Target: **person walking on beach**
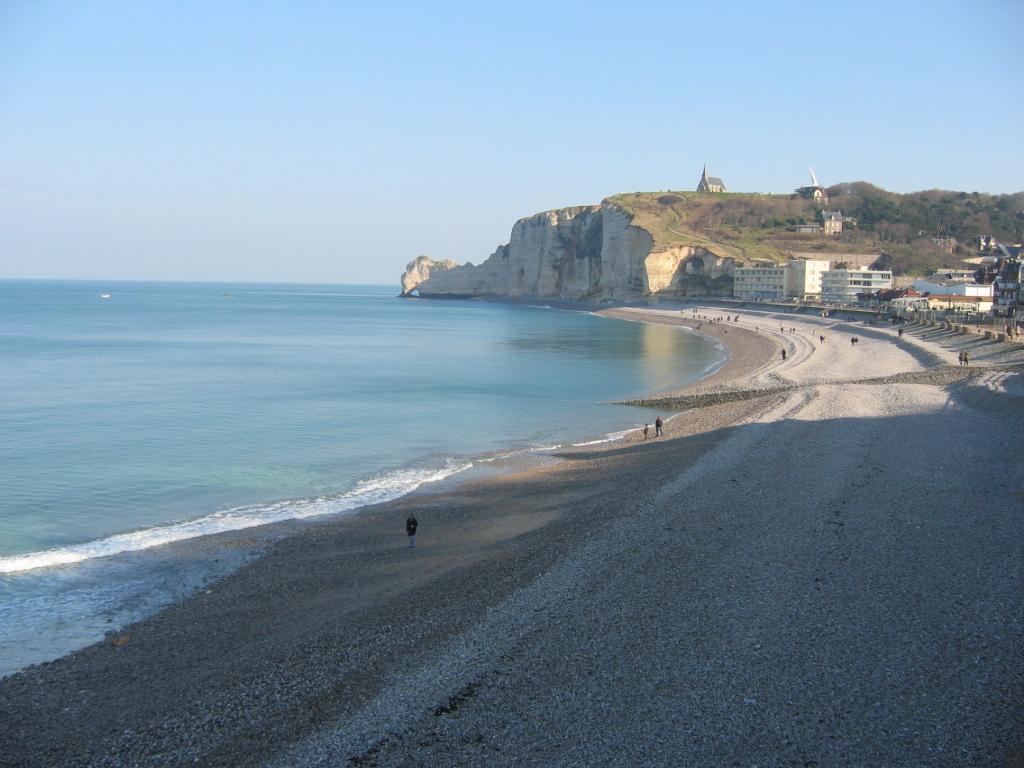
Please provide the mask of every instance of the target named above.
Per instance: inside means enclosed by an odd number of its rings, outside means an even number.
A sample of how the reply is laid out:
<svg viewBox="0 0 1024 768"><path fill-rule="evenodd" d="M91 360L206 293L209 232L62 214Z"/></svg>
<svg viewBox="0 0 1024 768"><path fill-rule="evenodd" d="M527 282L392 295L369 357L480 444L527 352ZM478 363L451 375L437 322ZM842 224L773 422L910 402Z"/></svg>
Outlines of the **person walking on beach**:
<svg viewBox="0 0 1024 768"><path fill-rule="evenodd" d="M646 422L643 427L643 440L647 440L649 436L649 426Z"/></svg>
<svg viewBox="0 0 1024 768"><path fill-rule="evenodd" d="M418 526L418 522L413 512L410 514L406 522L406 530L409 542L409 548L415 548L415 539Z"/></svg>
<svg viewBox="0 0 1024 768"><path fill-rule="evenodd" d="M822 344L825 342L825 338L824 335L819 335L819 343Z"/></svg>
<svg viewBox="0 0 1024 768"><path fill-rule="evenodd" d="M781 349L781 357L782 361L786 361L787 353L785 349Z"/></svg>
<svg viewBox="0 0 1024 768"><path fill-rule="evenodd" d="M898 329L898 337L902 338L904 331L904 330L902 327Z"/></svg>
<svg viewBox="0 0 1024 768"><path fill-rule="evenodd" d="M663 423L661 417L660 416L656 418L655 425L655 437L664 435L662 429Z"/></svg>
<svg viewBox="0 0 1024 768"><path fill-rule="evenodd" d="M969 367L969 355L966 349L962 352L962 356L963 364L965 367Z"/></svg>

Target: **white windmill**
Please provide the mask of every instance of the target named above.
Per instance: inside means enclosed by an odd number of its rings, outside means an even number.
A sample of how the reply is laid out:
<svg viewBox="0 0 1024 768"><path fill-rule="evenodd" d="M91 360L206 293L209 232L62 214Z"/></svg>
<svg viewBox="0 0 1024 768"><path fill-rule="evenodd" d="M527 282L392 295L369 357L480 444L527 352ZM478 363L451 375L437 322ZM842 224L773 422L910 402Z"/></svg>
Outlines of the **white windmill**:
<svg viewBox="0 0 1024 768"><path fill-rule="evenodd" d="M828 198L826 190L817 180L813 167L809 167L811 183L808 187L802 188L801 192L815 202L819 202L823 204L827 204Z"/></svg>

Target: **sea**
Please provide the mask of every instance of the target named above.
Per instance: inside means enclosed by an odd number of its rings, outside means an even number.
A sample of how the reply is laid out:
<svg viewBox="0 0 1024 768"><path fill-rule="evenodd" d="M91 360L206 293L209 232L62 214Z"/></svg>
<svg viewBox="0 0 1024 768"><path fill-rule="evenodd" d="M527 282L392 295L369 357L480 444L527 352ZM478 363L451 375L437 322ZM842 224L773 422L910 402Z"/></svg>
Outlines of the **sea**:
<svg viewBox="0 0 1024 768"><path fill-rule="evenodd" d="M209 584L251 557L252 547L202 546L208 534L236 531L258 538L267 523L324 519L459 479L510 457L549 457L563 446L615 441L659 414L611 401L668 390L708 374L726 358L720 345L679 328L632 323L550 306L397 298L398 286L47 281L0 281L0 675L58 658Z"/></svg>

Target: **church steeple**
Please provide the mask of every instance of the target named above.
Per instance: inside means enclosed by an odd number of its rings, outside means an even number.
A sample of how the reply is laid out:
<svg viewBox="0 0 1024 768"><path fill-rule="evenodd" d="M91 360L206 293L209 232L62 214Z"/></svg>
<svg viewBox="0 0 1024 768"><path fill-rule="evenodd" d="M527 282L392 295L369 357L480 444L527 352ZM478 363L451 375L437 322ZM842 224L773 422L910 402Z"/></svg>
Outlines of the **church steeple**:
<svg viewBox="0 0 1024 768"><path fill-rule="evenodd" d="M708 177L706 163L703 168L702 175L696 191L703 192L724 193L726 190L724 183L720 178L714 177Z"/></svg>

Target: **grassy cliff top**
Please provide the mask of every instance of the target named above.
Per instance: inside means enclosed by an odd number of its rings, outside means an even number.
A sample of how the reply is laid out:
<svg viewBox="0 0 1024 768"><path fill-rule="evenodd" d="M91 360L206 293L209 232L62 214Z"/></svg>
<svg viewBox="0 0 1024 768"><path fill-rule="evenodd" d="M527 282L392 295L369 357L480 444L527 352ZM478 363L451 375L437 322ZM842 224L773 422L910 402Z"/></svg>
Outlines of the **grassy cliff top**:
<svg viewBox="0 0 1024 768"><path fill-rule="evenodd" d="M793 194L707 193L674 191L625 193L606 198L605 203L617 206L633 216L633 224L650 232L658 249L678 245L699 245L714 253L743 260L784 260L795 252L861 253L882 251L892 255L895 271L913 273L953 264L971 255L973 238L979 234L992 234L1004 242L1019 242L1024 234L1024 205L1024 193L996 195L935 190L901 195L861 182L830 187L828 208L859 219L856 229L846 226L839 237L792 232L797 224L820 224L822 205ZM952 253L933 242L933 238L953 238Z"/></svg>

